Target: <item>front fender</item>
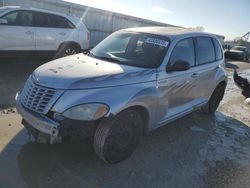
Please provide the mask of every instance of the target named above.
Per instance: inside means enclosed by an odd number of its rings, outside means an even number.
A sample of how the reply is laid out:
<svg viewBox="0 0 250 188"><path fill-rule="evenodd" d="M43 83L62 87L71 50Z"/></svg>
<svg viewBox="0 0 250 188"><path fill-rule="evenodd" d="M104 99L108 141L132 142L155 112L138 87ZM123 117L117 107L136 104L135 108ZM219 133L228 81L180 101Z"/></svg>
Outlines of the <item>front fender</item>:
<svg viewBox="0 0 250 188"><path fill-rule="evenodd" d="M62 113L66 110L72 107L80 104L91 103L103 103L108 105L110 109L108 114L106 114L106 117L113 116L126 109L131 107L138 106L142 107L146 109L149 115L149 124L152 124L154 122L156 113L158 96L156 88L156 81L151 81L153 82L149 82L124 86L114 87L96 89L80 90L69 90L64 93L59 99L51 110L58 113Z"/></svg>

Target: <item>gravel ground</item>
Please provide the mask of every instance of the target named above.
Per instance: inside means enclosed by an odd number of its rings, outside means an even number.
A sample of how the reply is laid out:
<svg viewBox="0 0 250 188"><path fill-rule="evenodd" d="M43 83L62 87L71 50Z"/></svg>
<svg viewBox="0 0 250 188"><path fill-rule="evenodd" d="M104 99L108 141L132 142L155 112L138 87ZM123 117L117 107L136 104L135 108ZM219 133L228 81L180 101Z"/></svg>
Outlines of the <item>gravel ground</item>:
<svg viewBox="0 0 250 188"><path fill-rule="evenodd" d="M128 159L116 165L106 165L96 157L89 141L73 141L54 146L32 143L26 131L21 124L21 118L17 113L14 107L14 99L15 93L23 84L28 75L34 68L42 63L41 61L8 61L5 67L0 70L1 77L0 82L0 128L0 188L27 188L82 187L92 188L96 187L109 188L123 187L176 188L218 188L249 188L250 182L250 120L249 116L250 106L244 103L244 97L240 95L240 91L234 84L232 78L232 68L239 68L241 74L250 78L250 63L228 61L227 66L229 81L225 96L217 112L212 116L207 116L197 112L150 133L142 141L136 152Z"/></svg>

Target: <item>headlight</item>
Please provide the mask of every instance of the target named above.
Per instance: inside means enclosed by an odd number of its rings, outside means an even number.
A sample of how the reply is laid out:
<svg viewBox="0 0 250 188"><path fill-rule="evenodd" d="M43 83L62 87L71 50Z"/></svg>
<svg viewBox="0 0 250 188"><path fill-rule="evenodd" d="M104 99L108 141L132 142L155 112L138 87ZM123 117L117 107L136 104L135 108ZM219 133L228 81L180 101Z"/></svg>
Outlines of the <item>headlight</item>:
<svg viewBox="0 0 250 188"><path fill-rule="evenodd" d="M62 115L67 118L78 120L88 121L95 120L96 120L102 117L108 113L109 109L109 108L107 105L98 103L89 103L91 104L86 104L75 106L65 111Z"/></svg>

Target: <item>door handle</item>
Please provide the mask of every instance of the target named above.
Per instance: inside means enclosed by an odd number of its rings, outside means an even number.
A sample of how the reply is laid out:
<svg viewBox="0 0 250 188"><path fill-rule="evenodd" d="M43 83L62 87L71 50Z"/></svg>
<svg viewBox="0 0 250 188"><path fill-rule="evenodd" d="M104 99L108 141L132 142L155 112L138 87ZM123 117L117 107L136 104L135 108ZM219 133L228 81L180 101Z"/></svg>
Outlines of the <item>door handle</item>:
<svg viewBox="0 0 250 188"><path fill-rule="evenodd" d="M64 32L60 32L59 35L65 36L67 34Z"/></svg>
<svg viewBox="0 0 250 188"><path fill-rule="evenodd" d="M219 69L219 66L218 66L214 69L217 70Z"/></svg>
<svg viewBox="0 0 250 188"><path fill-rule="evenodd" d="M25 34L30 35L34 34L34 32L30 31L26 31Z"/></svg>
<svg viewBox="0 0 250 188"><path fill-rule="evenodd" d="M193 78L198 78L199 76L199 74L198 73L194 73L190 76Z"/></svg>

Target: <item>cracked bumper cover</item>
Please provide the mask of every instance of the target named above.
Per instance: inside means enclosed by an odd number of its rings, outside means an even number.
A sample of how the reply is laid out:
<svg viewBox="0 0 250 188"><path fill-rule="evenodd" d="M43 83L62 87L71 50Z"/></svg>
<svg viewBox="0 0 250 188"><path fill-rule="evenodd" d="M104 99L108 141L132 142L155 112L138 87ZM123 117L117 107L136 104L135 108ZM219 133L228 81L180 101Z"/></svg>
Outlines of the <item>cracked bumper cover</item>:
<svg viewBox="0 0 250 188"><path fill-rule="evenodd" d="M59 134L59 130L60 124L50 119L43 115L36 113L26 109L21 103L19 93L17 93L16 98L16 107L18 112L29 125L43 133L45 133L54 137L57 137Z"/></svg>

